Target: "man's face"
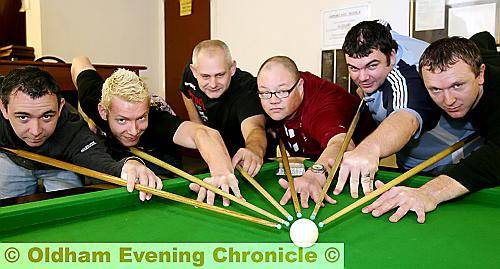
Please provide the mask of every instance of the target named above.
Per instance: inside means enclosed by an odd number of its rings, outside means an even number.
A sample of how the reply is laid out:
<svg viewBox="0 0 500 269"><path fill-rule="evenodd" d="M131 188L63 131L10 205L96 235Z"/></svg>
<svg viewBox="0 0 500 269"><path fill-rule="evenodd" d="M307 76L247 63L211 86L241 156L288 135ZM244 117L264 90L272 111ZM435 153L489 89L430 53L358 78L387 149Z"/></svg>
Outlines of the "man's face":
<svg viewBox="0 0 500 269"><path fill-rule="evenodd" d="M258 87L258 91L260 95L263 93L273 93L269 99L260 99L262 106L267 114L275 121L280 121L293 115L300 105L303 99L303 79L300 78L298 82L293 78L292 74L281 65L279 64L274 64L273 66L262 70L257 79ZM280 98L274 94L280 92L283 94L287 91L289 91L289 96L284 98Z"/></svg>
<svg viewBox="0 0 500 269"><path fill-rule="evenodd" d="M460 118L465 116L477 103L481 97L483 92L484 76L485 65L481 66L480 74L476 76L469 65L461 60L459 60L446 71L436 72L431 72L426 68L422 66L422 77L429 93L434 102L449 115L453 118Z"/></svg>
<svg viewBox="0 0 500 269"><path fill-rule="evenodd" d="M236 64L234 60L229 66L225 60L224 51L221 49L210 50L210 53L207 49L199 51L196 67L192 63L190 67L202 91L211 99L218 98L229 88L232 75L236 72Z"/></svg>
<svg viewBox="0 0 500 269"><path fill-rule="evenodd" d="M99 104L99 111L101 118L108 121L110 129L114 137L125 147L131 147L136 145L139 141L140 137L148 126L149 101L145 100L141 102L129 102L119 97L112 97L109 111L107 111L102 104Z"/></svg>
<svg viewBox="0 0 500 269"><path fill-rule="evenodd" d="M64 99L60 100L59 105L55 94L47 94L37 99L33 99L28 95L20 91L13 91L9 98L9 102L7 106L1 105L1 110L4 118L9 121L16 135L30 147L37 147L42 146L45 142L54 132L64 103Z"/></svg>
<svg viewBox="0 0 500 269"><path fill-rule="evenodd" d="M384 82L391 71L395 62L395 50L392 51L389 58L389 64L386 55L377 49L373 49L371 53L367 57L355 58L345 55L349 73L354 82L367 94L372 93L378 89Z"/></svg>

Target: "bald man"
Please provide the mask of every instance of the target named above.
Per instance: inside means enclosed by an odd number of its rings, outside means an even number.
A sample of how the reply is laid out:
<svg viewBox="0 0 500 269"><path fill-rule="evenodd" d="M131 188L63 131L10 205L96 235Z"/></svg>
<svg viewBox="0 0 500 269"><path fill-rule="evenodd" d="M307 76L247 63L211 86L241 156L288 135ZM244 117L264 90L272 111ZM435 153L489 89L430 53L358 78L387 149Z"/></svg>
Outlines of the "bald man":
<svg viewBox="0 0 500 269"><path fill-rule="evenodd" d="M349 94L346 90L335 84L318 77L308 72L299 72L297 67L293 60L285 56L275 56L265 61L259 70L257 78L258 92L262 106L273 122L269 124L283 141L289 153L293 156L303 156L317 159L316 163L300 177L294 180L297 191L300 195L302 207L307 208L310 196L316 202L326 181L327 173L330 169L329 160L334 159L336 156L355 113L360 101L359 97ZM357 130L369 130L364 133L368 134L375 125L368 114L364 113L358 125ZM280 179L281 187L288 189L280 201L283 205L290 199L288 184L284 179ZM354 140L358 141L364 132L356 132ZM334 203L332 197L324 196L327 202ZM351 141L350 149L354 147L355 142Z"/></svg>

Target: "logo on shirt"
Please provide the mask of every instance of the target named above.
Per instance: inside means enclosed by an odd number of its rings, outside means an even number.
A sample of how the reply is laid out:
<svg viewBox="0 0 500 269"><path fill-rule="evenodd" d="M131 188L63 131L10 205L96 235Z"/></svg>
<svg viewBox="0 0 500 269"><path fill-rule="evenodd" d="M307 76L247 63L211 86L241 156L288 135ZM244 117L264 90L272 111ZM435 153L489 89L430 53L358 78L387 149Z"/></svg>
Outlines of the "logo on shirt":
<svg viewBox="0 0 500 269"><path fill-rule="evenodd" d="M81 149L80 152L82 153L86 151L95 145L97 144L95 143L97 142L93 141L91 142Z"/></svg>

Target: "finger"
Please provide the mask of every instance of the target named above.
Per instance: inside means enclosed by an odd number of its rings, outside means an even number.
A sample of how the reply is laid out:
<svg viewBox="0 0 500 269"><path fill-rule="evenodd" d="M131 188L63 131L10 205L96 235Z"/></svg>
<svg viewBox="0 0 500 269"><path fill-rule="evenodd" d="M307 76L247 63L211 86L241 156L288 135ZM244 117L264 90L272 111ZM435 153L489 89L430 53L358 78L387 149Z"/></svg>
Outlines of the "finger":
<svg viewBox="0 0 500 269"><path fill-rule="evenodd" d="M126 177L127 183L127 189L130 193L131 192L134 190L134 186L136 182L138 176L137 175L137 171L134 169L128 169L127 174L126 172L127 178Z"/></svg>
<svg viewBox="0 0 500 269"><path fill-rule="evenodd" d="M209 190L207 190L207 204L212 205L214 204L215 197L215 193Z"/></svg>
<svg viewBox="0 0 500 269"><path fill-rule="evenodd" d="M332 204L336 204L336 200L335 200L328 195L326 193L324 199L325 200L329 203Z"/></svg>
<svg viewBox="0 0 500 269"><path fill-rule="evenodd" d="M397 189L392 189L382 194L378 199L370 205L366 207L365 206L362 210L363 213L367 213L371 212L375 209L379 207L387 201L395 197L399 192ZM377 182L381 183L380 181Z"/></svg>
<svg viewBox="0 0 500 269"><path fill-rule="evenodd" d="M308 203L309 197L310 196L308 191L303 190L300 194L301 204L302 208L307 208L309 207Z"/></svg>
<svg viewBox="0 0 500 269"><path fill-rule="evenodd" d="M378 217L393 209L399 204L399 200L398 197L394 197L394 198L389 199L382 203L382 204L372 211L372 215L375 217Z"/></svg>
<svg viewBox="0 0 500 269"><path fill-rule="evenodd" d="M339 170L339 174L337 183L333 193L335 195L337 195L341 193L344 187L347 180L349 174L349 170L346 166L342 165L341 166Z"/></svg>
<svg viewBox="0 0 500 269"><path fill-rule="evenodd" d="M156 185L156 189L161 190L162 190L163 186L162 179L155 175Z"/></svg>
<svg viewBox="0 0 500 269"><path fill-rule="evenodd" d="M254 173L252 177L255 177L259 172L262 166L262 162L259 161L256 166Z"/></svg>
<svg viewBox="0 0 500 269"><path fill-rule="evenodd" d="M139 177L139 181L140 185L147 186L149 185L148 179L146 175L144 174L140 174ZM139 197L141 201L145 201L147 194L145 192L141 191L139 193Z"/></svg>
<svg viewBox="0 0 500 269"><path fill-rule="evenodd" d="M362 188L364 195L366 195L372 192L372 186L373 184L371 178L362 178L361 181Z"/></svg>
<svg viewBox="0 0 500 269"><path fill-rule="evenodd" d="M417 221L420 223L424 223L426 218L425 217L425 210L423 208L419 207L420 208L415 209L415 211L417 215Z"/></svg>
<svg viewBox="0 0 500 269"><path fill-rule="evenodd" d="M230 175L229 182L229 186L236 197L241 198L242 198L238 184L239 183L235 176L234 175Z"/></svg>
<svg viewBox="0 0 500 269"><path fill-rule="evenodd" d="M156 176L152 173L147 173L148 187L154 189L156 188L156 184L158 180ZM150 193L146 193L146 199L149 200L152 198L152 194Z"/></svg>
<svg viewBox="0 0 500 269"><path fill-rule="evenodd" d="M233 156L232 160L232 164L233 168L237 166L236 165L240 162L242 157L240 151L239 151Z"/></svg>
<svg viewBox="0 0 500 269"><path fill-rule="evenodd" d="M242 167L244 171L247 171L247 173L252 174L249 171L250 166L251 164L251 160L248 159L250 158L243 158L243 165Z"/></svg>
<svg viewBox="0 0 500 269"><path fill-rule="evenodd" d="M286 192L285 193L281 199L280 202L281 205L284 205L290 200L291 196L290 189L287 188Z"/></svg>
<svg viewBox="0 0 500 269"><path fill-rule="evenodd" d="M360 171L356 168L354 169L352 169L350 175L351 176L350 181L350 189L351 197L354 198L358 198L358 191L359 185Z"/></svg>
<svg viewBox="0 0 500 269"><path fill-rule="evenodd" d="M285 179L281 178L278 180L279 185L283 188L286 189L288 189L289 185L288 187L288 183Z"/></svg>
<svg viewBox="0 0 500 269"><path fill-rule="evenodd" d="M229 186L226 184L225 184L221 185L222 192L223 191L227 193L229 193ZM229 206L230 202L228 198L224 197L223 198L223 205L225 206Z"/></svg>
<svg viewBox="0 0 500 269"><path fill-rule="evenodd" d="M250 161L250 163L248 173L253 177L254 177L256 173L257 163L256 161Z"/></svg>
<svg viewBox="0 0 500 269"><path fill-rule="evenodd" d="M410 205L407 203L403 203L405 204L400 205L398 209L396 211L389 219L389 221L393 222L393 223L397 222L404 216L405 216L410 209Z"/></svg>
<svg viewBox="0 0 500 269"><path fill-rule="evenodd" d="M200 186L198 194L197 201L202 202L205 200L207 190L206 189L206 188Z"/></svg>
<svg viewBox="0 0 500 269"><path fill-rule="evenodd" d="M385 185L382 181L378 180L376 180L375 183L375 187L378 189L384 186Z"/></svg>
<svg viewBox="0 0 500 269"><path fill-rule="evenodd" d="M200 189L200 185L199 185L195 183L190 183L189 186L190 189L195 192L198 193Z"/></svg>

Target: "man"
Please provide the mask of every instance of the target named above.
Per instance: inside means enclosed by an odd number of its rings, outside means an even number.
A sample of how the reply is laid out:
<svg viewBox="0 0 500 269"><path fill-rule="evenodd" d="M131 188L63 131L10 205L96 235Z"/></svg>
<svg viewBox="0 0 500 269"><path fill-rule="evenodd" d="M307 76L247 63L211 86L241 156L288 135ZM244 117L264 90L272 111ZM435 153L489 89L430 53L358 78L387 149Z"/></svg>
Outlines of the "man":
<svg viewBox="0 0 500 269"><path fill-rule="evenodd" d="M73 60L71 70L73 80L77 88L80 105L83 111L96 125L101 132L105 143L115 159L119 159L131 155L127 148L137 146L167 162L172 159L167 156L172 156L171 152L175 152L177 145L194 149L198 148L202 156L209 166L211 177L203 180L227 192L231 189L237 197L241 196L238 187L238 182L235 176L230 157L218 132L200 124L188 121L182 121L176 116L151 101L148 89L144 81L133 72L122 69L116 71L104 81L96 71L87 57L78 57ZM197 200L202 201L206 199L209 204L214 204L214 194L201 187ZM194 184L190 187L198 190L199 186ZM229 200L224 199L224 205L229 205Z"/></svg>
<svg viewBox="0 0 500 269"><path fill-rule="evenodd" d="M340 194L350 174L350 191L352 197L358 198L358 187L360 180L364 194L372 192L374 176L378 169L379 159L396 153L398 166L405 169L410 169L457 141L462 137L473 132L473 127L467 122L457 122L442 116L438 108L429 97L417 69L417 60L427 43L398 35L394 32L390 32L385 26L374 21L364 21L354 26L347 34L343 46L349 72L351 77L361 90L359 94L366 100L368 108L378 125L377 129L351 151L345 153L339 172L339 178L333 194ZM449 158L429 168L429 170L451 163L453 159ZM455 160L468 153L461 154L457 154Z"/></svg>
<svg viewBox="0 0 500 269"><path fill-rule="evenodd" d="M60 90L54 79L46 72L34 67L27 67L13 70L5 77L2 85L0 95L1 100L0 107L2 114L0 121L0 146L10 148L22 149L82 166L127 179L127 190L132 191L137 178L142 185L162 189L161 180L135 158L115 161L107 154L105 148L100 144L96 142L96 138L76 111L60 97ZM55 169L49 166L21 158L9 153L0 153L0 199L28 195L35 193L38 179L43 180L46 191L52 191L82 186L80 179L74 173ZM140 192L140 200L150 199L151 195Z"/></svg>
<svg viewBox="0 0 500 269"><path fill-rule="evenodd" d="M249 73L236 68L236 63L232 58L228 46L220 40L206 40L199 43L193 50L192 63L185 68L181 85L182 96L191 121L201 123L217 130L221 133L232 159L233 166L239 163L250 175L255 176L261 168L267 144L265 129L265 118L256 93L257 87L255 78Z"/></svg>
<svg viewBox="0 0 500 269"><path fill-rule="evenodd" d="M458 37L452 37L439 40L431 44L425 51L420 60L420 71L426 87L433 101L452 118L470 118L485 142L478 150L445 171L440 175L419 188L395 187L385 193L372 204L363 209L363 213L371 213L376 217L380 216L393 208L398 207L397 211L388 219L393 222L398 222L409 210L417 213L417 221L421 223L425 222L425 213L434 210L439 204L470 192L500 185L500 162L498 158L500 154L500 110L498 106L500 99L500 68L497 64L500 60L500 54L496 53L496 57L488 57L488 62L483 62L482 54L494 55L493 51L484 50L480 51L473 41ZM377 182L378 187L382 186L382 182Z"/></svg>
<svg viewBox="0 0 500 269"><path fill-rule="evenodd" d="M295 62L286 56L276 56L270 58L263 63L258 72L257 80L258 86L258 91L262 106L267 114L275 122L271 123L272 128L284 142L285 146L291 155L309 157L317 160L311 169L307 170L304 175L294 180L297 192L300 193L302 207L307 208L309 196L316 202L326 181L327 173L331 169L328 162L329 159L335 159L348 128L359 104L360 99L335 84L322 79L308 72L299 72ZM368 113L364 113L361 118L358 129L369 133L374 125ZM282 205L286 203L291 197L288 187L288 183L283 179L278 182L287 190L281 200ZM327 202L334 203L333 199L327 195L325 198ZM360 134L356 131L355 140L359 142ZM349 147L353 148L354 144L352 140Z"/></svg>

